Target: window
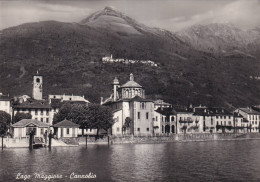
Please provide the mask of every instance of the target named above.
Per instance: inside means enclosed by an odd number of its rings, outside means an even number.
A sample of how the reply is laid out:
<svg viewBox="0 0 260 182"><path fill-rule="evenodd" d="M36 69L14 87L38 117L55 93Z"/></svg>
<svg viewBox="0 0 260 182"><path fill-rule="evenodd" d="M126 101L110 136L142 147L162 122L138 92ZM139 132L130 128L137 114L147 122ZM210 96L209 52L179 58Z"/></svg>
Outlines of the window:
<svg viewBox="0 0 260 182"><path fill-rule="evenodd" d="M46 123L49 123L49 118L46 118Z"/></svg>
<svg viewBox="0 0 260 182"><path fill-rule="evenodd" d="M231 125L231 121L227 122L230 124L228 125Z"/></svg>
<svg viewBox="0 0 260 182"><path fill-rule="evenodd" d="M41 118L41 122L43 122L43 118Z"/></svg>
<svg viewBox="0 0 260 182"><path fill-rule="evenodd" d="M36 82L39 83L40 81L39 77L38 79L37 77Z"/></svg>
<svg viewBox="0 0 260 182"><path fill-rule="evenodd" d="M38 110L36 108L35 113L35 115L38 115Z"/></svg>
<svg viewBox="0 0 260 182"><path fill-rule="evenodd" d="M138 119L140 119L140 112L138 112Z"/></svg>
<svg viewBox="0 0 260 182"><path fill-rule="evenodd" d="M141 104L140 102L140 107L141 109L145 109L146 107L146 103L142 102Z"/></svg>
<svg viewBox="0 0 260 182"><path fill-rule="evenodd" d="M226 119L226 116L224 116L224 119Z"/></svg>
<svg viewBox="0 0 260 182"><path fill-rule="evenodd" d="M216 116L216 119L218 119L218 116Z"/></svg>
<svg viewBox="0 0 260 182"><path fill-rule="evenodd" d="M136 128L138 129L136 130L140 132L140 128Z"/></svg>
<svg viewBox="0 0 260 182"><path fill-rule="evenodd" d="M224 125L226 126L226 121L224 121Z"/></svg>
<svg viewBox="0 0 260 182"><path fill-rule="evenodd" d="M67 135L69 135L69 133L70 129L68 127L67 129Z"/></svg>
<svg viewBox="0 0 260 182"><path fill-rule="evenodd" d="M149 128L147 128L147 131L149 131Z"/></svg>
<svg viewBox="0 0 260 182"><path fill-rule="evenodd" d="M174 116L172 116L171 119L171 121L174 121Z"/></svg>
<svg viewBox="0 0 260 182"><path fill-rule="evenodd" d="M54 108L54 112L56 112L56 108Z"/></svg>
<svg viewBox="0 0 260 182"><path fill-rule="evenodd" d="M41 109L41 115L43 115L43 109Z"/></svg>
<svg viewBox="0 0 260 182"><path fill-rule="evenodd" d="M220 116L220 119L222 119L222 116Z"/></svg>
<svg viewBox="0 0 260 182"><path fill-rule="evenodd" d="M47 117L49 114L49 110L47 110L46 113Z"/></svg>
<svg viewBox="0 0 260 182"><path fill-rule="evenodd" d="M158 121L158 117L156 115L156 121Z"/></svg>
<svg viewBox="0 0 260 182"><path fill-rule="evenodd" d="M146 119L149 119L149 112L146 112Z"/></svg>
<svg viewBox="0 0 260 182"><path fill-rule="evenodd" d="M120 130L119 126L118 128L117 126L117 132L121 131Z"/></svg>
<svg viewBox="0 0 260 182"><path fill-rule="evenodd" d="M41 134L44 134L44 129L41 129Z"/></svg>
<svg viewBox="0 0 260 182"><path fill-rule="evenodd" d="M231 116L229 116L229 119L231 119Z"/></svg>
<svg viewBox="0 0 260 182"><path fill-rule="evenodd" d="M211 119L211 125L213 125L213 119Z"/></svg>

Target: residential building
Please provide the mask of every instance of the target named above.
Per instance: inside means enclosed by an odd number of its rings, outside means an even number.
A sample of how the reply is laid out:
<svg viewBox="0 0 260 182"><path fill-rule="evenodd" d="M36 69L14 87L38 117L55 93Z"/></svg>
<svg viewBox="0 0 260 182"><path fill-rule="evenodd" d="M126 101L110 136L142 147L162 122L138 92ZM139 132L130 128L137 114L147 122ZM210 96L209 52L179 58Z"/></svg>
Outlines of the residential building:
<svg viewBox="0 0 260 182"><path fill-rule="evenodd" d="M259 112L255 110L251 108L253 107L250 107L246 108L239 108L234 111L237 113L238 113L243 116L244 119L248 121L247 127L249 128L249 132L258 132L260 131L259 128L260 116L260 112Z"/></svg>
<svg viewBox="0 0 260 182"><path fill-rule="evenodd" d="M154 134L165 134L163 133L170 134L175 134L176 132L176 114L174 110L171 109L173 108L167 107L168 108L161 107L163 108L158 108L158 109L154 111L153 125L154 127Z"/></svg>
<svg viewBox="0 0 260 182"><path fill-rule="evenodd" d="M10 99L8 95L3 95L1 92L0 95L0 110L3 111L4 111L11 115L12 112L10 104Z"/></svg>
<svg viewBox="0 0 260 182"><path fill-rule="evenodd" d="M154 101L154 106L155 108L153 109L157 110L159 108L170 108L173 106L171 104L167 103L160 99Z"/></svg>

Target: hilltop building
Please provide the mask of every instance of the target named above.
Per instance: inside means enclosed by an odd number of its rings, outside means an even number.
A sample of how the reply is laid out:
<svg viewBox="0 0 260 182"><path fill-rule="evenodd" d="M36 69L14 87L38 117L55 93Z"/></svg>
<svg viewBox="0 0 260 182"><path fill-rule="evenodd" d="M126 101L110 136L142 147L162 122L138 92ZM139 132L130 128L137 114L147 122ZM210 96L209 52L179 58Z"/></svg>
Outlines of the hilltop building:
<svg viewBox="0 0 260 182"><path fill-rule="evenodd" d="M134 81L134 77L131 73L129 81L122 85L120 85L117 78L114 79L113 84L113 93L110 98L106 99L102 104L110 107L114 110L113 111L115 123L112 127L112 135L121 135L125 134L140 135L153 134L153 120L154 106L153 101L145 98L145 91L143 87ZM130 121L129 126L127 126L127 120Z"/></svg>

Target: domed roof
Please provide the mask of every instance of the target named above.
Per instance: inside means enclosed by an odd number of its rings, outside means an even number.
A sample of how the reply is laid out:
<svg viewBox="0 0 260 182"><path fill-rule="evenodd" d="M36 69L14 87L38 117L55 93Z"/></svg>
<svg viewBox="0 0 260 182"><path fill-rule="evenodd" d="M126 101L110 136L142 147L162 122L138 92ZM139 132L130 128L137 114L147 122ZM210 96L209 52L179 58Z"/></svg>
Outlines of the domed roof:
<svg viewBox="0 0 260 182"><path fill-rule="evenodd" d="M133 87L137 88L141 88L143 87L134 81L128 81L128 82L122 85L121 88L129 88L129 87L133 88Z"/></svg>
<svg viewBox="0 0 260 182"><path fill-rule="evenodd" d="M134 77L132 73L130 75L130 81L127 82L120 87L123 88L130 88L128 87L133 88L141 88L143 87L134 81Z"/></svg>

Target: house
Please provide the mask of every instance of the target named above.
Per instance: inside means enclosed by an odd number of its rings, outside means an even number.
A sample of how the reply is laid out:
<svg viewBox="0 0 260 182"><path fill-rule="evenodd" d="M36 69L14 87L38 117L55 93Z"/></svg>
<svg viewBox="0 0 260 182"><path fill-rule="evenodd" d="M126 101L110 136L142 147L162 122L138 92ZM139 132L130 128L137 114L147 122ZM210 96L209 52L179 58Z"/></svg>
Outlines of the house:
<svg viewBox="0 0 260 182"><path fill-rule="evenodd" d="M234 121L233 114L229 112L226 109L222 108L212 107L198 106L200 107L195 107L193 108L194 112L194 116L199 117L195 119L198 119L199 121L201 127L202 125L201 132L208 133L224 133L229 132L227 133L233 132Z"/></svg>
<svg viewBox="0 0 260 182"><path fill-rule="evenodd" d="M60 138L77 137L78 135L79 125L74 123L71 121L65 119L65 120L62 121L53 125L54 129L54 134L58 137L56 138Z"/></svg>
<svg viewBox="0 0 260 182"><path fill-rule="evenodd" d="M167 108L161 107L163 108L158 108L158 109L154 111L154 117L153 121L154 131L155 134L164 134L164 133L168 134L170 133L175 134L176 132L176 112L171 108Z"/></svg>
<svg viewBox="0 0 260 182"><path fill-rule="evenodd" d="M44 123L34 119L23 119L18 122L14 124L11 125L11 133L13 134L13 138L25 137L29 137L30 132L33 131L35 137L42 137L43 139L45 131L49 131L49 129L50 129L48 124Z"/></svg>
<svg viewBox="0 0 260 182"><path fill-rule="evenodd" d="M260 112L259 112L255 110L251 107L247 107L249 108L239 108L234 111L237 113L238 113L243 116L244 119L248 121L247 127L249 128L249 132L260 132L259 128L260 120Z"/></svg>
<svg viewBox="0 0 260 182"><path fill-rule="evenodd" d="M12 111L11 113L10 99L8 95L3 95L3 93L0 93L0 109L1 111L5 111L7 113L11 115Z"/></svg>
<svg viewBox="0 0 260 182"><path fill-rule="evenodd" d="M115 135L131 134L132 135L153 135L153 123L154 105L153 101L145 98L145 91L143 87L134 81L134 77L133 74L130 74L130 80L121 86L117 78L114 79L113 84L113 94L107 99L103 102L102 100L101 104L111 107L113 111L113 117L115 122L112 127L112 134ZM128 120L130 121L129 126L125 127L126 121Z"/></svg>
<svg viewBox="0 0 260 182"><path fill-rule="evenodd" d="M199 117L201 116L194 116L194 113L192 108L188 108L184 107L185 108L178 107L180 108L174 108L174 110L176 114L176 132L177 134L184 133L184 134L187 133L201 132L202 130L202 126L200 122L199 124Z"/></svg>
<svg viewBox="0 0 260 182"><path fill-rule="evenodd" d="M157 110L159 108L168 108L172 107L172 105L163 101L164 100L159 99L157 100L155 100L154 103L155 110Z"/></svg>

